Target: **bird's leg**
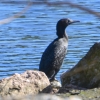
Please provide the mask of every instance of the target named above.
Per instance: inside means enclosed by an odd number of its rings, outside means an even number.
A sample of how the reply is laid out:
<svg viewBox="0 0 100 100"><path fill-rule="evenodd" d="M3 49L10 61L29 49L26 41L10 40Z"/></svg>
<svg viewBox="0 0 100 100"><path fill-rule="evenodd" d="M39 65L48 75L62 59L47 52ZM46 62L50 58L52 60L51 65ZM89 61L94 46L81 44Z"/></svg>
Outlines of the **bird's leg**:
<svg viewBox="0 0 100 100"><path fill-rule="evenodd" d="M58 81L55 77L59 70L60 69L55 69L55 73L50 81Z"/></svg>
<svg viewBox="0 0 100 100"><path fill-rule="evenodd" d="M53 70L49 73L49 77L48 75L50 81L56 80L55 79L55 70Z"/></svg>
<svg viewBox="0 0 100 100"><path fill-rule="evenodd" d="M50 75L52 75L49 80L50 80L50 82L54 81L58 81L55 77L59 70L54 71L56 70L51 71L54 72Z"/></svg>

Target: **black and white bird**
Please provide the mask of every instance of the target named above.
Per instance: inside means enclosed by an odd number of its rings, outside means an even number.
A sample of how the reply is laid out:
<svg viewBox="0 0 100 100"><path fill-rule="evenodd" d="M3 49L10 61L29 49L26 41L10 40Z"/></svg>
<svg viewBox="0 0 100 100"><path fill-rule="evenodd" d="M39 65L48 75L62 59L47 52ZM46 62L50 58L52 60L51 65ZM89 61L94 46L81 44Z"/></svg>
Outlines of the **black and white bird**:
<svg viewBox="0 0 100 100"><path fill-rule="evenodd" d="M57 74L61 67L66 54L67 49L68 45L68 37L65 30L67 26L73 23L78 22L80 21L74 21L70 19L66 18L62 19L61 19L57 22L56 29L56 33L58 37L51 43L49 45L44 52L41 58L40 64L39 67L39 71L41 71L45 73L49 79L51 81L55 80L55 75Z"/></svg>

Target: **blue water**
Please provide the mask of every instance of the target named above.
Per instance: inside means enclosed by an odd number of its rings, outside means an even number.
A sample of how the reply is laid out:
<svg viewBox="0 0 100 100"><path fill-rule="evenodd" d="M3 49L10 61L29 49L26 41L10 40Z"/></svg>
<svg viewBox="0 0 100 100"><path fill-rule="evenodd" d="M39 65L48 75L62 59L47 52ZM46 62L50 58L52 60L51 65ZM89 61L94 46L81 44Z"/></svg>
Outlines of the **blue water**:
<svg viewBox="0 0 100 100"><path fill-rule="evenodd" d="M78 20L81 22L76 24L71 25L66 29L69 39L68 51L65 58L61 69L55 78L60 79L61 74L71 68L75 66L82 57L84 57L90 48L95 42L99 42L100 34L100 19L96 17L78 9L67 6L69 5L49 6L41 4L39 5L32 5L31 7L24 15L17 19L7 24L1 25L0 28L0 79L13 75L15 73L21 73L27 70L35 69L36 70L38 69L41 56L43 52L48 45L50 43L57 37L55 33L56 33L55 27L58 20L62 18L70 18L74 20ZM7 18L15 14L23 9L26 5L25 3L18 4L14 3L9 3L9 0L8 3L4 2L2 3L1 1L0 6L0 20ZM100 11L100 1L98 0L93 1L75 0L71 0L71 1L80 5L82 5L98 12ZM67 1L65 0L60 0L63 1Z"/></svg>

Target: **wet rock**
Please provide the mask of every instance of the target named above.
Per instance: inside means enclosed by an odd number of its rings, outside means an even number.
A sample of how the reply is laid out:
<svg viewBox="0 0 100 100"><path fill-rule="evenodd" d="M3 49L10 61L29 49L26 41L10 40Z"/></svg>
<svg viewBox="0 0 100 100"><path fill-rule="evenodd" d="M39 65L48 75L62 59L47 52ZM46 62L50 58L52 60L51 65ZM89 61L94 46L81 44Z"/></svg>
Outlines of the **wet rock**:
<svg viewBox="0 0 100 100"><path fill-rule="evenodd" d="M84 88L91 88L100 87L100 43L95 43L90 49L86 55L79 61L77 65L70 70L61 75L61 81L63 86L70 84L78 86Z"/></svg>
<svg viewBox="0 0 100 100"><path fill-rule="evenodd" d="M7 78L0 80L0 94L1 96L5 96L12 95L10 96L15 95L15 96L17 95L19 96L31 94L36 94L43 90L45 88L49 85L50 85L50 83L47 77L43 72L37 71L35 71L29 70L21 74L16 74L8 78Z"/></svg>

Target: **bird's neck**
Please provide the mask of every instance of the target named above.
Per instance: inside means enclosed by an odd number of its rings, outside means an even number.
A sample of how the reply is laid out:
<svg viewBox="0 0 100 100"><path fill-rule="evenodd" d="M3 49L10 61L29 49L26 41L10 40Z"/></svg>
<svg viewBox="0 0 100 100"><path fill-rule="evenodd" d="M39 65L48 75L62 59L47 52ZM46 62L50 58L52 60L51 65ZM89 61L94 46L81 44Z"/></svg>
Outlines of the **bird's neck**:
<svg viewBox="0 0 100 100"><path fill-rule="evenodd" d="M56 33L59 39L60 38L66 38L68 41L68 37L65 30L58 30L60 31L56 31L58 32Z"/></svg>

